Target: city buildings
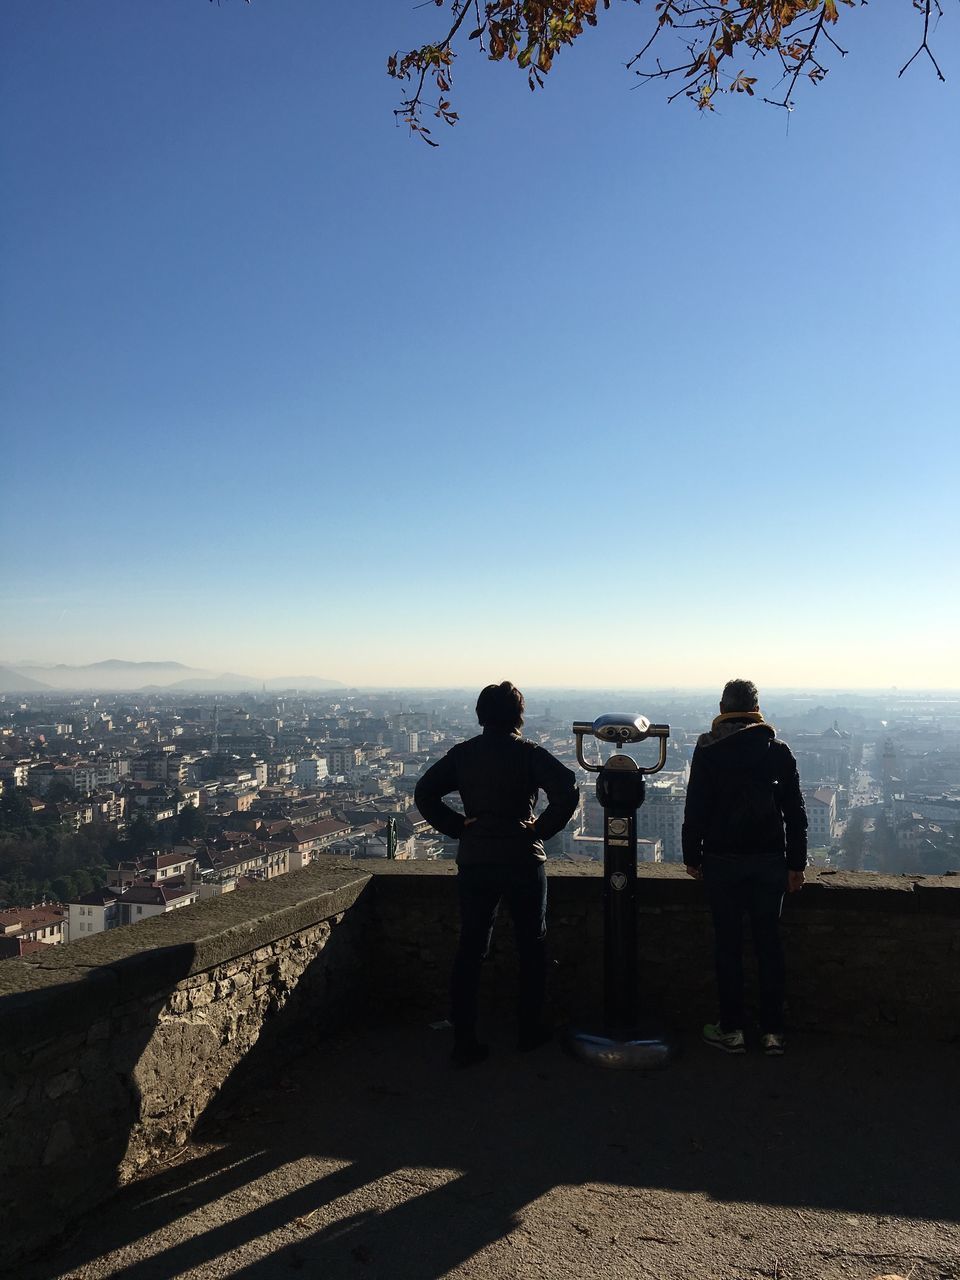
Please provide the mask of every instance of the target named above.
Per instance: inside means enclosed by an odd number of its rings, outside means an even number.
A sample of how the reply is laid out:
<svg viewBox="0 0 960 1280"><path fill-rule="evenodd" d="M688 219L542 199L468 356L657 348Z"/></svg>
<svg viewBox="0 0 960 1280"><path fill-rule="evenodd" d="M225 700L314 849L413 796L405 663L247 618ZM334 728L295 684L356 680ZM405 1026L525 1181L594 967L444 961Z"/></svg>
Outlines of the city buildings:
<svg viewBox="0 0 960 1280"><path fill-rule="evenodd" d="M297 870L320 858L425 859L455 856L457 845L438 836L413 807L413 787L423 769L458 740L477 731L471 695L438 692L414 708L394 694L335 694L319 695L106 695L0 695L0 849L0 911L55 912L43 927L11 918L3 936L7 954L101 932ZM811 840L819 862L859 869L927 873L960 869L960 701L862 700L856 709L821 707L799 698L777 710L778 730L797 755L807 802ZM693 745L714 712L715 699L686 696L656 708L657 717L672 724L666 770L649 778L637 821L641 860L679 862L686 783ZM568 829L549 842L548 857L596 861L602 854L603 813L595 796L595 775L578 769L570 725L603 710L594 695L552 695L548 705L529 697L526 733L580 772L581 805Z"/></svg>

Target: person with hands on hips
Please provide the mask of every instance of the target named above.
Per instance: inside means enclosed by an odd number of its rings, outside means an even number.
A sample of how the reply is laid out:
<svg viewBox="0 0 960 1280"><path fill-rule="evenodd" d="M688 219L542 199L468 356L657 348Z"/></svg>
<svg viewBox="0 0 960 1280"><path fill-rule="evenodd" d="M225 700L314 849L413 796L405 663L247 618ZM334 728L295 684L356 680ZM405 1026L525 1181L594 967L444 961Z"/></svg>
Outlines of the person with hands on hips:
<svg viewBox="0 0 960 1280"><path fill-rule="evenodd" d="M457 881L461 926L451 985L451 1017L454 1028L453 1065L464 1068L485 1059L489 1049L477 1039L478 1000L481 966L487 954L499 905L504 900L513 918L520 972L518 1049L532 1051L551 1037L543 1021L546 969L545 941L547 885L544 842L565 827L580 801L575 774L543 747L520 736L524 710L524 696L509 681L483 688L475 708L483 733L455 746L421 776L415 790L415 803L423 817L442 833L459 841ZM463 807L462 815L445 803L444 796L459 791ZM534 810L540 790L547 796L547 807L535 818Z"/></svg>

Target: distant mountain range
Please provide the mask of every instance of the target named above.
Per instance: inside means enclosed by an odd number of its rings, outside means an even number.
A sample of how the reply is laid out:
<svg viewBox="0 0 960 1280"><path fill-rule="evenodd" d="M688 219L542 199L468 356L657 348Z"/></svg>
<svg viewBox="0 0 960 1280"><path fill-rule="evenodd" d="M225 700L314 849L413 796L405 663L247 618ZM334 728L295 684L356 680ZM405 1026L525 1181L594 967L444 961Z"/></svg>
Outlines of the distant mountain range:
<svg viewBox="0 0 960 1280"><path fill-rule="evenodd" d="M267 680L235 673L222 673L189 667L179 662L135 662L111 659L86 665L67 664L0 666L0 693L52 692L56 691L125 692L177 691L190 692L242 692L259 691L265 686L268 691L296 689L319 691L344 688L343 682L311 676L276 677Z"/></svg>
<svg viewBox="0 0 960 1280"><path fill-rule="evenodd" d="M0 693L13 693L42 691L51 687L26 676L7 666L0 666Z"/></svg>

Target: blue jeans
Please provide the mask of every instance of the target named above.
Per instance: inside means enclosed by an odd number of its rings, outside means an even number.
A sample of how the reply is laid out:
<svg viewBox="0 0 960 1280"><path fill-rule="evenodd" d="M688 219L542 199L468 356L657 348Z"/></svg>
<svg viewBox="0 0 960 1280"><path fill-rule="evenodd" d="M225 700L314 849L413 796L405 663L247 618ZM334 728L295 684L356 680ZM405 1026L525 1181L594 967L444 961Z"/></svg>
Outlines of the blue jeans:
<svg viewBox="0 0 960 1280"><path fill-rule="evenodd" d="M457 882L460 906L461 930L452 976L451 1009L456 1039L465 1041L475 1038L481 966L487 955L500 901L505 901L513 920L519 965L519 1019L521 1034L540 1025L545 995L546 963L545 949L547 881L544 862L532 858L514 863L469 865L458 868Z"/></svg>
<svg viewBox="0 0 960 1280"><path fill-rule="evenodd" d="M766 856L708 857L703 859L703 879L714 922L716 969L722 1030L729 1031L744 1028L743 985L743 943L742 924L744 913L749 918L759 971L760 1025L762 1033L782 1033L785 971L779 926L783 897L786 887L786 864L782 858Z"/></svg>

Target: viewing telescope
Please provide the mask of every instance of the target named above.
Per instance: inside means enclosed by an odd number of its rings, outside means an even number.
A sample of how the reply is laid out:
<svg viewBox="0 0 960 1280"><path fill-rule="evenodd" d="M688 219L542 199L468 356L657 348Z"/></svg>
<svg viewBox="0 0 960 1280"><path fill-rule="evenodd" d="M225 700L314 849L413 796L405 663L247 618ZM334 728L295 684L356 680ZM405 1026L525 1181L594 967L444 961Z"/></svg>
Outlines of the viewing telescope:
<svg viewBox="0 0 960 1280"><path fill-rule="evenodd" d="M576 740L577 759L583 768L593 772L600 772L604 764L590 764L583 756L583 736L591 735L604 742L614 743L618 750L628 744L634 744L652 737L657 737L660 742L660 754L656 765L644 767L636 766L641 774L650 774L662 770L666 762L666 750L670 726L661 724L652 724L644 717L613 713L602 715L592 722L575 722L572 727Z"/></svg>
<svg viewBox="0 0 960 1280"><path fill-rule="evenodd" d="M602 1023L568 1028L565 1044L575 1056L596 1065L618 1068L651 1069L666 1066L675 1053L675 1044L664 1028L648 1020L638 1020L637 875L637 812L645 799L645 777L665 768L670 726L652 723L643 716L614 713L601 715L592 722L574 722L577 761L586 770L597 774L596 793L604 815L603 907L604 917L604 987ZM620 753L624 747L653 739L659 741L657 763L640 765L629 755ZM614 745L615 754L594 764L584 757L584 738L589 736Z"/></svg>

